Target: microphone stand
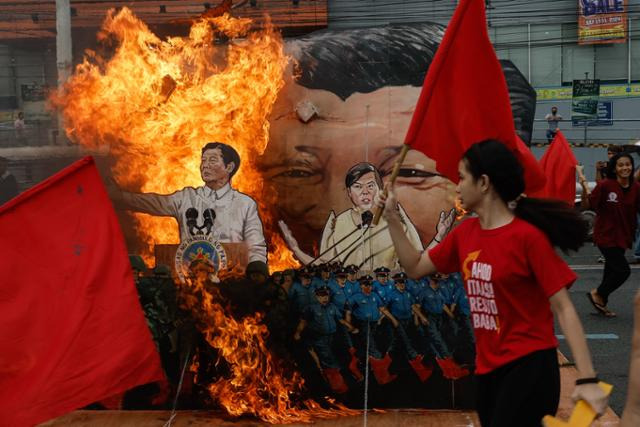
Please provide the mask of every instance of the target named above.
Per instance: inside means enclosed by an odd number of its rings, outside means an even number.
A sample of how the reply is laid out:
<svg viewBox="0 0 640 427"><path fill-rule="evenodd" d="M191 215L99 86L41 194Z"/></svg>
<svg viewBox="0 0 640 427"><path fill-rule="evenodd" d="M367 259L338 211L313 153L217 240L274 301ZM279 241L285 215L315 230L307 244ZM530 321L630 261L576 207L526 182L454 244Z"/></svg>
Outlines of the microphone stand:
<svg viewBox="0 0 640 427"><path fill-rule="evenodd" d="M310 260L309 265L312 265L323 256L332 250L338 245L345 240L364 227L368 227L371 220L369 218L368 222L364 217L363 222L356 227L356 228L346 235L339 240L316 257L311 261ZM336 257L334 258L327 262L332 262Z"/></svg>
<svg viewBox="0 0 640 427"><path fill-rule="evenodd" d="M354 245L358 243L358 240L356 240L353 242L342 251L332 258L329 262L331 262L335 259L339 257L343 254L348 250L352 248L353 246ZM365 238L363 238L362 244L371 239L388 228L388 226L384 226L386 227L381 228L374 233L369 236ZM354 251L358 249L357 246L350 251L344 259L343 262L346 262L348 258L352 255ZM371 227L366 227L369 228Z"/></svg>

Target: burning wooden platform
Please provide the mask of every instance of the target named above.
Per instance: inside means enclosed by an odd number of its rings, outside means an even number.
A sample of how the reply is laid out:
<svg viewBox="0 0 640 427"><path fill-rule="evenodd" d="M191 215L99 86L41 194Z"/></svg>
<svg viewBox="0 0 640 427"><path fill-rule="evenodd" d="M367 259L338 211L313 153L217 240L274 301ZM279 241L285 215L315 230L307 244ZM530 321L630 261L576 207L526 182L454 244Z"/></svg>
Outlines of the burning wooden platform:
<svg viewBox="0 0 640 427"><path fill-rule="evenodd" d="M481 427L474 411L396 409L398 410L372 411L368 413L368 423L372 426L436 427L448 426ZM91 426L112 427L161 427L170 419L170 411L77 411L40 425L54 427L70 426L77 427ZM225 414L218 412L196 411L178 411L171 426L178 427L187 426L191 427L217 425L215 426L253 427L257 425L269 425L252 418L246 417L231 419ZM559 359L561 366L561 399L557 417L568 419L572 409L571 391L577 375L575 369L560 352ZM363 415L358 415L314 421L315 426L355 427L363 424ZM603 416L592 425L598 427L618 427L619 417L609 408ZM623 393L627 390L616 390L614 392ZM292 425L305 425L303 424L288 424Z"/></svg>
<svg viewBox="0 0 640 427"><path fill-rule="evenodd" d="M41 425L44 426L70 426L137 427L158 427L163 426L170 416L170 411L78 411ZM461 426L467 427L480 426L476 414L472 412L437 410L389 410L384 413L372 412L368 413L368 423L372 426L395 426L402 425L406 427L418 426L423 427ZM245 418L230 420L218 412L179 411L173 422L172 426L176 427L216 426L254 427L259 424L255 419ZM334 419L319 420L313 424L320 427L352 427L361 426L363 422L362 416L350 416ZM306 424L288 424L292 426L302 426Z"/></svg>

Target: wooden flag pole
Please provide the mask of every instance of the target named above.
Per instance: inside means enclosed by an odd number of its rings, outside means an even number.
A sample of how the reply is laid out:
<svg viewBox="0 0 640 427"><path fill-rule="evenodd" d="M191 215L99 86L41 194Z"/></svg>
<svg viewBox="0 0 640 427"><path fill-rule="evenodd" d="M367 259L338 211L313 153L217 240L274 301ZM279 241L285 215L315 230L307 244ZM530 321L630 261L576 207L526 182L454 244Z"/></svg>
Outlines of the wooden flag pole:
<svg viewBox="0 0 640 427"><path fill-rule="evenodd" d="M400 168L410 148L409 144L403 144L402 149L394 165L390 180L385 186L383 190L383 195L387 197L388 190L394 183L399 173ZM376 225L378 224L384 208L377 207L374 213L374 217L372 221L372 225Z"/></svg>

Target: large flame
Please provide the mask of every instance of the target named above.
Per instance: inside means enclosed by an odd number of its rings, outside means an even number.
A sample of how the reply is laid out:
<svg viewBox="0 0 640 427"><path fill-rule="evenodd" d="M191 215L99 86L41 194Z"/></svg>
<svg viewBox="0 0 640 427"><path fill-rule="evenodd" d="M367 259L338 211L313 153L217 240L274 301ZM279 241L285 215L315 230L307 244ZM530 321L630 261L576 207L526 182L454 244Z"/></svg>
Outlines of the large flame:
<svg viewBox="0 0 640 427"><path fill-rule="evenodd" d="M296 371L287 376L283 367L274 361L265 345L267 329L261 322L260 314L244 318L240 321L226 315L219 302L220 298L214 298L211 292L206 289L206 282L197 278L189 281L182 294L186 307L194 313L207 341L229 363L229 378L222 378L209 386L210 395L232 415L237 416L248 414L254 415L267 422L276 423L311 422L317 418L333 418L344 415L358 415L359 411L349 409L327 397L325 408L312 399L298 401L305 382Z"/></svg>
<svg viewBox="0 0 640 427"><path fill-rule="evenodd" d="M234 187L254 197L257 201L270 246L269 263L272 270L297 266L296 262L277 233L271 209L275 201L262 192L263 180L255 167L256 159L267 147L269 124L267 119L283 81L283 71L287 62L281 37L269 26L261 32L248 34L251 22L247 19L235 19L228 16L201 18L191 26L189 37L172 37L162 41L126 7L118 11L109 11L98 38L104 45L116 48L109 59L90 50L78 67L62 93L54 96L52 104L62 110L67 134L71 140L88 147L109 146L111 155L116 159L112 172L119 185L130 190L147 192L170 193L186 186L198 186L202 184L199 172L200 149L206 142L221 141L231 143L241 156L242 164L233 181ZM154 243L179 243L177 228L173 219L151 217L136 213L138 235L146 245L144 256L150 261ZM216 41L217 33L234 40L222 45Z"/></svg>

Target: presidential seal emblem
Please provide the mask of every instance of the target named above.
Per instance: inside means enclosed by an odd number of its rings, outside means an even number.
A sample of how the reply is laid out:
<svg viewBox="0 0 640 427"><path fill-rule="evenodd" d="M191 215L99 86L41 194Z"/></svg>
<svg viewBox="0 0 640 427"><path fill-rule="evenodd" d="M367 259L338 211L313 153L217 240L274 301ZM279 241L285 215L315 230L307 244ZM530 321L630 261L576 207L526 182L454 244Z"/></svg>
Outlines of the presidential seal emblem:
<svg viewBox="0 0 640 427"><path fill-rule="evenodd" d="M200 273L205 272L213 282L219 282L218 276L218 272L227 268L227 255L221 243L209 236L201 235L197 235L187 239L181 243L176 252L175 259L175 269L181 281L186 284L187 279L196 277Z"/></svg>

